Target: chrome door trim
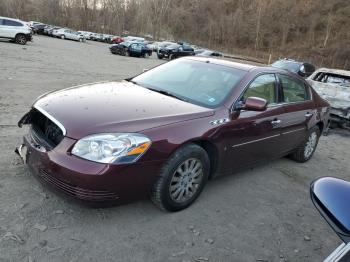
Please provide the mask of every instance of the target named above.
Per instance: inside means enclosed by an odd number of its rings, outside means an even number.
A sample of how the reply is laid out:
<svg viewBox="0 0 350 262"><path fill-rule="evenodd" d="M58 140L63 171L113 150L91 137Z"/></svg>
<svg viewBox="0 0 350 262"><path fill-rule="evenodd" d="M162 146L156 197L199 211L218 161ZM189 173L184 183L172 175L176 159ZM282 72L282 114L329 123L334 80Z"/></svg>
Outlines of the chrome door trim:
<svg viewBox="0 0 350 262"><path fill-rule="evenodd" d="M291 133L301 131L306 129L304 128L301 128L297 129L289 131L283 132L282 135L288 134Z"/></svg>
<svg viewBox="0 0 350 262"><path fill-rule="evenodd" d="M280 136L280 134L275 135L271 136L270 136L254 140L246 142L239 144L233 145L232 148L238 147L244 145L253 143L265 140L276 137Z"/></svg>

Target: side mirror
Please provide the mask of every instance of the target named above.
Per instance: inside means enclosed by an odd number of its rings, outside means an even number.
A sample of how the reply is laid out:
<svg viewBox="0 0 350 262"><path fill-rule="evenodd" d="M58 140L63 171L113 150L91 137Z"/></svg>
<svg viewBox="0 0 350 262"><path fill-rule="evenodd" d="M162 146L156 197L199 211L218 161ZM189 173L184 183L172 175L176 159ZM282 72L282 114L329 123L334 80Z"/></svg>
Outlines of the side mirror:
<svg viewBox="0 0 350 262"><path fill-rule="evenodd" d="M313 182L310 187L310 194L313 203L322 216L344 243L343 243L328 256L324 261L330 261L345 262L350 261L350 212L349 208L350 196L350 183L340 179L329 177L324 177Z"/></svg>
<svg viewBox="0 0 350 262"><path fill-rule="evenodd" d="M255 111L265 111L267 107L267 100L261 98L255 97L248 97L245 102L241 102L240 105L236 106L235 110L236 109L240 110Z"/></svg>
<svg viewBox="0 0 350 262"><path fill-rule="evenodd" d="M304 65L302 65L299 70L298 73L300 76L305 77L307 76L306 70Z"/></svg>
<svg viewBox="0 0 350 262"><path fill-rule="evenodd" d="M329 177L325 177L317 180L312 183L310 187L310 193L312 201L316 208L324 218L327 222L337 234L346 244L350 242L350 211L349 207L350 199L350 182L345 181L340 179Z"/></svg>

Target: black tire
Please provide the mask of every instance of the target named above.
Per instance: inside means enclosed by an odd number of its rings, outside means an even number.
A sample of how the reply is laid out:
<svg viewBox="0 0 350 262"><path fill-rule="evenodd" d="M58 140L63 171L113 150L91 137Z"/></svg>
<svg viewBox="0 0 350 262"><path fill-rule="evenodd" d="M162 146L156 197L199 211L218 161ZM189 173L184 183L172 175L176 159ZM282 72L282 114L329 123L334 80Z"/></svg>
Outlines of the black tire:
<svg viewBox="0 0 350 262"><path fill-rule="evenodd" d="M26 36L23 34L17 34L15 38L15 41L17 44L24 45L28 42L27 41Z"/></svg>
<svg viewBox="0 0 350 262"><path fill-rule="evenodd" d="M169 60L173 60L177 57L173 54L170 54L169 56Z"/></svg>
<svg viewBox="0 0 350 262"><path fill-rule="evenodd" d="M199 146L194 144L189 144L182 147L173 154L162 168L160 174L152 188L151 194L151 198L154 204L163 210L174 212L184 209L191 205L195 201L202 191L208 179L210 167L210 160L205 150ZM182 174L176 178L178 182L174 182L174 179L180 168L183 171L182 167L187 163L189 168L193 166L192 171L195 171L193 173L189 172L187 175ZM189 197L183 201L179 200L179 201L174 200L175 191L178 191L178 198ZM174 191L170 194L171 188L175 186L182 187L173 189ZM194 192L188 189L194 187ZM185 196L185 194L189 194L191 191L191 196ZM197 184L193 181L200 179ZM199 169L196 168L200 162Z"/></svg>
<svg viewBox="0 0 350 262"><path fill-rule="evenodd" d="M65 35L61 35L60 37L63 41L65 39Z"/></svg>
<svg viewBox="0 0 350 262"><path fill-rule="evenodd" d="M158 59L163 59L164 57L165 56L161 54L157 54Z"/></svg>
<svg viewBox="0 0 350 262"><path fill-rule="evenodd" d="M305 139L297 149L291 154L288 156L294 161L302 163L306 162L311 159L317 147L318 141L321 133L319 127L315 126L309 130ZM312 148L307 146L311 145L310 144L312 139L311 137L315 135L316 136L315 138L316 140L313 145Z"/></svg>

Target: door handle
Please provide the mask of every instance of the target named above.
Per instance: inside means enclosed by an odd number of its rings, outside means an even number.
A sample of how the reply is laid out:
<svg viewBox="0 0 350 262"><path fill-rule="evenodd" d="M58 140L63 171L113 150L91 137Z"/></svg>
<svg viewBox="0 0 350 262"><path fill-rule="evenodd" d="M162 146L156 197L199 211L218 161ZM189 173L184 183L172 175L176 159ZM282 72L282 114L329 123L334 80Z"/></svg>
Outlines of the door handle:
<svg viewBox="0 0 350 262"><path fill-rule="evenodd" d="M312 113L310 113L308 111L305 115L305 117L310 117L314 114Z"/></svg>
<svg viewBox="0 0 350 262"><path fill-rule="evenodd" d="M271 124L274 126L279 125L282 121L278 119L271 121Z"/></svg>

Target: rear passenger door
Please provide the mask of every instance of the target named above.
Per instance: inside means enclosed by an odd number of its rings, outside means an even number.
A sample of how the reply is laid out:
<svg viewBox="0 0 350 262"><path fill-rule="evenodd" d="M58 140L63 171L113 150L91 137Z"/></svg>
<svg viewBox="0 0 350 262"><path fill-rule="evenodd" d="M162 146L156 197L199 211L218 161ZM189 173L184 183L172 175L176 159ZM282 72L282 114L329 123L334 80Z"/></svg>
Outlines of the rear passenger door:
<svg viewBox="0 0 350 262"><path fill-rule="evenodd" d="M282 74L278 74L279 83L282 91L282 100L284 113L281 117L281 121L280 125L282 130L281 139L285 153L289 152L297 147L305 138L307 133L309 120L310 121L315 114L314 105L311 95L311 91L307 85L303 81L291 76Z"/></svg>

